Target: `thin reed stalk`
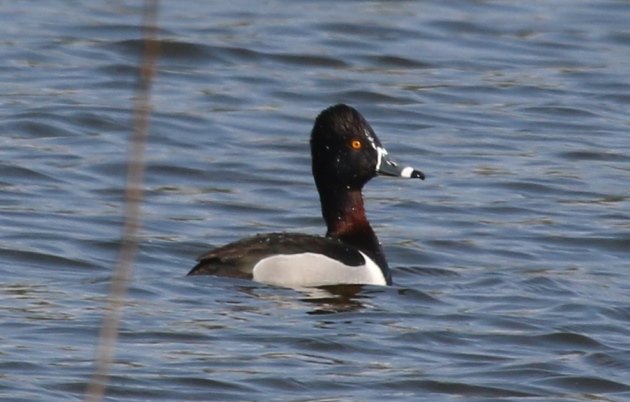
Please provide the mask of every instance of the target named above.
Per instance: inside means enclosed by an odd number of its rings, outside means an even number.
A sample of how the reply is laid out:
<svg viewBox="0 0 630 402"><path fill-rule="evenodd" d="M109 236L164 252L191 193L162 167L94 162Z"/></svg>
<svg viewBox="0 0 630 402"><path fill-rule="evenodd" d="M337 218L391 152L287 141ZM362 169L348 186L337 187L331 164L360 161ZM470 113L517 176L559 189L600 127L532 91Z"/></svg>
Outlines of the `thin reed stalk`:
<svg viewBox="0 0 630 402"><path fill-rule="evenodd" d="M97 402L103 400L106 390L114 357L120 322L139 242L139 232L141 225L141 206L143 197L144 175L144 154L149 133L151 107L150 96L152 81L156 71L156 63L159 51L159 43L157 39L157 24L158 0L145 0L143 10L143 35L144 49L139 72L139 84L135 90L133 106L133 131L130 139L128 159L127 178L124 195L124 221L119 256L115 269L99 336L95 360L95 370L86 390L84 402Z"/></svg>

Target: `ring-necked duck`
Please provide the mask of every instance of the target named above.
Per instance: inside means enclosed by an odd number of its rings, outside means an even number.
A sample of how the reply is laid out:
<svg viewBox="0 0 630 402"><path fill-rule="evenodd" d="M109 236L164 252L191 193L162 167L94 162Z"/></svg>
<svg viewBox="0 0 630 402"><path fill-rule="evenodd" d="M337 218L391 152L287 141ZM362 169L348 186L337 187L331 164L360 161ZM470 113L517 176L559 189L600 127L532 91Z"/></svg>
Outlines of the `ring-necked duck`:
<svg viewBox="0 0 630 402"><path fill-rule="evenodd" d="M328 108L321 112L315 121L311 136L312 171L320 198L323 217L327 225L326 237L292 233L279 233L261 234L214 249L200 256L198 264L190 271L188 275L200 275L204 274L245 278L260 282L289 287L306 287L347 284L391 285L391 274L380 244L366 217L361 191L364 185L377 174L407 178L425 179L424 173L411 167L400 167L392 161L371 127L359 112L350 106L339 104Z"/></svg>

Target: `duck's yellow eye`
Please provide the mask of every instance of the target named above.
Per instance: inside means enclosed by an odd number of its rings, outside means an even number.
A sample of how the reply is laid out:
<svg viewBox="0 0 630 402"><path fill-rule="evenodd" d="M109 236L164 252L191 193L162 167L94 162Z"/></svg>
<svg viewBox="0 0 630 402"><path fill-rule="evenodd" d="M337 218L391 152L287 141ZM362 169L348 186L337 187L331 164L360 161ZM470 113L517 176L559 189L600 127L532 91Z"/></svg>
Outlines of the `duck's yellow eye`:
<svg viewBox="0 0 630 402"><path fill-rule="evenodd" d="M350 146L354 149L356 150L361 149L362 145L360 141L358 140L353 140L350 142Z"/></svg>

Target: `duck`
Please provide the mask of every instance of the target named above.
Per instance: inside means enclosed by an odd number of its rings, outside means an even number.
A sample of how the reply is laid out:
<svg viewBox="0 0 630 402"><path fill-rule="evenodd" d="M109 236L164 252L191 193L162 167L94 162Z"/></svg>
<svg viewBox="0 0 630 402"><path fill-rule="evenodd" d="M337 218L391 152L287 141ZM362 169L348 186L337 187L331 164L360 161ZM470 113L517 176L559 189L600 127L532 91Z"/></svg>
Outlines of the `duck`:
<svg viewBox="0 0 630 402"><path fill-rule="evenodd" d="M290 288L304 288L343 285L392 285L392 275L380 243L366 216L362 191L365 184L377 175L425 180L425 173L410 166L403 167L394 162L365 118L354 108L345 104L337 104L324 109L315 119L310 138L312 173L319 196L322 215L327 227L326 236L286 232L258 234L211 250L201 255L188 275L210 275L248 279L256 282Z"/></svg>

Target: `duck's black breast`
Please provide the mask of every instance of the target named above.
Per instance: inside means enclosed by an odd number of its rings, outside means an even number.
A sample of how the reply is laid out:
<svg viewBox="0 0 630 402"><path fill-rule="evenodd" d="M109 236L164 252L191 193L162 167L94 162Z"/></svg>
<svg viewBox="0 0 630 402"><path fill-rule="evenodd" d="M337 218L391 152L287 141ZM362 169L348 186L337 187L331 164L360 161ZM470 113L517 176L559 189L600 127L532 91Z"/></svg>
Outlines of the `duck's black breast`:
<svg viewBox="0 0 630 402"><path fill-rule="evenodd" d="M197 264L187 275L216 275L252 279L254 267L267 258L280 255L285 256L304 254L325 256L346 266L357 267L365 265L366 261L363 254L353 247L345 244L336 239L297 233L271 233L261 234L240 240L212 250L200 256Z"/></svg>

